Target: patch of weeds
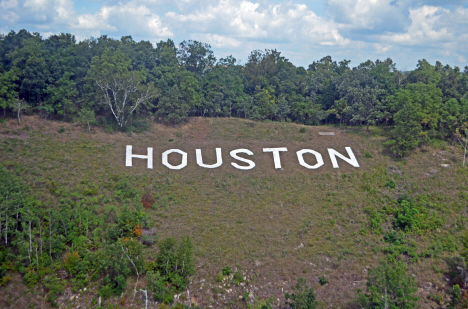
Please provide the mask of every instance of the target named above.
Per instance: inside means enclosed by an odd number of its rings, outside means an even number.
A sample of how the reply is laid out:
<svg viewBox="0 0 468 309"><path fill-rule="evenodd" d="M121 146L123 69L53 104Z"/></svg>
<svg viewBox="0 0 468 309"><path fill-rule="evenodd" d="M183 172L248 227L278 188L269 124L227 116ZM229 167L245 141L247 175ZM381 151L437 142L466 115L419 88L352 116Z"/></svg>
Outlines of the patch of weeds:
<svg viewBox="0 0 468 309"><path fill-rule="evenodd" d="M325 276L326 275L321 275L323 276L319 277L319 281L320 285L324 285L328 283L329 283L328 277L327 279Z"/></svg>
<svg viewBox="0 0 468 309"><path fill-rule="evenodd" d="M432 257L438 257L438 255L442 252L447 252L451 253L454 252L458 250L458 246L456 245L454 237L452 235L448 235L442 239L438 239L433 242L427 249L420 251L422 252L418 255L425 258Z"/></svg>
<svg viewBox="0 0 468 309"><path fill-rule="evenodd" d="M53 275L49 276L48 276L43 280L44 286L48 291L48 293L46 299L54 306L59 307L59 305L56 301L61 293L62 293L65 287L65 284Z"/></svg>
<svg viewBox="0 0 468 309"><path fill-rule="evenodd" d="M418 261L418 256L416 252L417 248L416 242L412 239L408 239L404 233L405 232L392 230L386 233L384 237L384 241L390 244L389 247L384 248L383 252L389 255L387 257L390 262L394 262L401 254L405 254L409 256L412 262Z"/></svg>
<svg viewBox="0 0 468 309"><path fill-rule="evenodd" d="M393 189L396 188L396 182L395 184L394 180L391 180L387 182L386 181L385 186Z"/></svg>
<svg viewBox="0 0 468 309"><path fill-rule="evenodd" d="M411 231L416 232L420 232L426 230L431 230L437 228L441 226L443 221L437 214L438 213L434 211L430 216L429 211L426 207L420 205L416 205L407 200L402 200L399 208L395 211L395 215L394 222L397 227L407 232Z"/></svg>
<svg viewBox="0 0 468 309"><path fill-rule="evenodd" d="M306 128L300 128L299 131L299 133L305 133L306 132Z"/></svg>
<svg viewBox="0 0 468 309"><path fill-rule="evenodd" d="M270 299L264 300L262 299L254 301L252 304L248 304L247 307L249 309L272 309L273 299L273 297L268 298ZM247 302L248 297L248 293L244 293L244 300L246 300Z"/></svg>
<svg viewBox="0 0 468 309"><path fill-rule="evenodd" d="M233 283L236 285L238 285L244 281L243 276L243 275L240 270L239 270L235 272L233 278Z"/></svg>
<svg viewBox="0 0 468 309"><path fill-rule="evenodd" d="M224 276L228 276L232 274L232 271L230 267L229 266L225 266L224 268L223 266L222 273Z"/></svg>
<svg viewBox="0 0 468 309"><path fill-rule="evenodd" d="M440 294L439 293L435 294L432 293L428 295L428 299L434 301L436 304L441 305L443 304L443 296Z"/></svg>
<svg viewBox="0 0 468 309"><path fill-rule="evenodd" d="M384 221L383 214L376 209L374 208L370 208L366 209L367 213L368 213L369 219L369 224L372 231L373 232L377 234L381 234L383 231L381 226Z"/></svg>
<svg viewBox="0 0 468 309"><path fill-rule="evenodd" d="M363 155L363 157L368 158L372 158L372 156L369 152L365 152Z"/></svg>
<svg viewBox="0 0 468 309"><path fill-rule="evenodd" d="M61 134L65 132L65 128L61 127L58 129L58 133L59 133Z"/></svg>

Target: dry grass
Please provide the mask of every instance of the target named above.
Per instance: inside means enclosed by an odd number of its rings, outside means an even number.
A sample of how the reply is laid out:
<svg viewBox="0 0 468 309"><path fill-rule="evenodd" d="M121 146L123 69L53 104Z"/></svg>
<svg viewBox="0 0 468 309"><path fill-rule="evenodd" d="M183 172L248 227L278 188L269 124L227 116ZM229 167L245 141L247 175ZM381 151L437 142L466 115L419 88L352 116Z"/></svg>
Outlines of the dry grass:
<svg viewBox="0 0 468 309"><path fill-rule="evenodd" d="M458 237L462 232L454 227L456 220L467 215L466 201L459 197L467 190L467 171L459 168L461 150L446 144L446 151L429 147L423 152L417 150L406 160L396 160L386 154L376 127L367 135L361 128L307 127L305 133L299 133L300 125L281 123L260 123L239 119L221 119L191 118L186 124L175 127L153 124L151 131L140 134L105 133L96 127L90 135L83 128L70 124L42 120L36 117L25 117L21 126L12 120L0 127L0 162L16 170L32 188L37 197L52 202L56 199L50 193L50 183L55 180L58 188L81 189L83 179L96 184L102 194L112 199L116 193L111 189L116 177L125 175L141 194L149 190L158 195L155 209L146 210L152 218L149 228L155 229L158 237L191 235L195 246L197 271L190 286L190 296L202 306L245 308L247 304L238 297L246 291L252 291L256 299L273 296L275 305L284 304L284 294L300 275L316 288L318 299L332 308L344 308L352 305L356 288L364 288L367 269L376 265L383 256L381 249L385 246L381 236L370 232L365 207L383 208L385 204L403 194L414 196L431 193L441 200L445 208L438 213L444 217L444 226L438 230L412 236L421 248L427 247L433 239L453 233ZM410 271L417 278L421 298L446 287L443 274L433 268L445 269L441 257L410 264ZM250 280L247 285L221 289L215 280L216 274L226 265L241 269ZM169 170L161 164L161 153L173 147L188 152L188 166L180 171ZM229 150L246 147L254 152L255 169L247 171L236 170L230 164ZM295 152L302 148L314 149L322 154L326 164L317 170L307 170L298 164ZM354 168L339 159L340 169L332 169L326 148L333 148L344 154L345 145L352 148L362 168ZM135 159L133 168L124 167L125 145L133 145L135 153L146 154L146 147L154 147L154 170L146 170L146 161ZM201 148L206 163L215 161L215 147L222 148L223 166L213 170L199 168L195 162L195 149ZM289 152L281 154L282 170L275 170L271 153L262 153L263 147L287 147ZM2 296L23 289L16 282L0 289ZM301 229L304 220L312 220L312 225L302 236ZM154 259L158 247L147 248L147 259ZM323 275L330 279L326 286L319 286L318 277ZM383 185L392 178L398 186L392 190ZM318 131L336 131L336 136L319 136ZM132 307L137 301L130 296L123 307ZM421 306L429 308L433 303L422 299ZM448 159L452 165L449 169L441 167ZM37 298L22 295L32 303ZM373 158L364 158L363 153L369 153ZM121 207L116 201L108 203ZM428 283L433 283L431 288L425 289ZM14 163L19 163L24 168L18 168ZM129 284L127 290L133 289L133 284ZM62 126L66 131L57 133ZM295 250L301 243L305 247Z"/></svg>

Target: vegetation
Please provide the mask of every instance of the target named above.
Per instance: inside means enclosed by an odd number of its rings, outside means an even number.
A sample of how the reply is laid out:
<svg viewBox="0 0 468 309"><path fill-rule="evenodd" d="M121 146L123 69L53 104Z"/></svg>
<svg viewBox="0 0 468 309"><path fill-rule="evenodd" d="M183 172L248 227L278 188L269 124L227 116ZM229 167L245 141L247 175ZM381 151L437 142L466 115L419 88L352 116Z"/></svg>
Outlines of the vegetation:
<svg viewBox="0 0 468 309"><path fill-rule="evenodd" d="M149 42L136 42L129 36L117 41L106 36L77 43L71 34L58 34L46 39L23 30L0 36L0 239L0 307L76 306L142 306L147 302L156 306L182 308L196 307L267 308L287 305L292 308L343 307L346 303L367 308L412 308L426 302L453 308L465 308L468 297L466 216L468 195L467 170L463 163L468 130L467 71L421 60L413 72L399 72L391 59L365 62L351 69L347 60L338 63L327 56L305 68L295 67L276 50L252 51L245 66L228 56L217 61L208 44L186 40L177 47L170 39L152 46ZM137 152L150 146L160 149L221 146L232 149L245 142L254 149L255 174L237 173L228 163L209 173L193 164L180 173L169 173L159 167L149 172L137 161L130 170L121 165L123 148L130 140ZM325 164L319 171L299 169L293 150L301 142L326 153L327 143L317 139L318 131L330 128L309 125L332 125L339 134L333 137L337 147L352 146L362 168L355 169L345 164L338 171ZM271 166L271 156L261 157L263 145L281 142L291 151L282 154L283 170L263 169ZM282 298L282 289L298 281ZM383 261L376 267L376 256Z"/></svg>
<svg viewBox="0 0 468 309"><path fill-rule="evenodd" d="M128 35L117 41L104 35L97 39L88 39L78 43L73 35L63 33L43 39L40 34L21 30L0 36L0 107L5 115L17 111L18 122L22 111L27 104L44 117L68 121L77 118L89 127L94 120L93 111L100 125L109 125L120 130L129 130L142 119L155 116L155 120L172 124L184 122L190 116L230 117L234 116L256 120L292 121L303 124L330 124L365 125L368 133L370 124L388 127L388 139L385 143L396 156L404 156L416 147L434 138L457 138L462 141L465 137L468 124L468 67L464 70L437 62L434 66L423 59L418 62L416 69L410 72L400 72L391 59L364 62L353 68L349 66L350 61L344 60L338 63L328 56L314 62L306 69L295 66L276 50L252 51L245 65L241 65L231 56L217 60L210 45L196 41L182 41L177 48L172 40L161 41L154 47L147 41L136 42ZM305 134L305 127L299 130Z"/></svg>
<svg viewBox="0 0 468 309"><path fill-rule="evenodd" d="M296 285L292 287L292 294L286 293L285 298L292 309L312 309L317 308L316 296L313 288L309 288L305 279L303 278L298 278Z"/></svg>
<svg viewBox="0 0 468 309"><path fill-rule="evenodd" d="M363 308L390 308L395 309L400 308L405 309L416 308L418 297L415 296L417 289L415 280L407 276L407 268L402 262L396 262L392 265L384 261L381 265L371 269L368 274L367 289L366 294L358 290L358 303Z"/></svg>

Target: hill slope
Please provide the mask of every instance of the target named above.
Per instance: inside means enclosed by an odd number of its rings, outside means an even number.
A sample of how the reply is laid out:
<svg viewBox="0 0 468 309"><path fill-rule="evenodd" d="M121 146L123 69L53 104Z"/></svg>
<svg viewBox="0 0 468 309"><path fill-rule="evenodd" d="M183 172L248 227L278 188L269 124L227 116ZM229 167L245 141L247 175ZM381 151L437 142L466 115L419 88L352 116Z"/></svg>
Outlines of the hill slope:
<svg viewBox="0 0 468 309"><path fill-rule="evenodd" d="M358 288L365 289L366 271L385 257L385 250L389 245L383 238L384 233L392 228L400 197L404 195L416 201L426 209L419 228L406 233L414 253L397 254L398 258L408 263L410 274L417 279L422 308L436 304L427 298L429 294L445 293L447 289L444 271L448 267L443 257L457 256L467 209L467 169L461 169L461 150L446 144L418 149L405 160L395 160L387 154L374 127L368 135L358 127L310 127L284 123L260 123L239 119L192 118L185 124L174 128L153 123L151 131L139 134L115 133L108 134L98 129L89 134L80 127L69 124L42 120L36 117L26 117L20 127L13 120L2 124L0 131L0 162L30 185L34 196L45 203L56 206L62 195L75 191L101 195L97 214L111 220L124 205L136 205L147 191L156 197L155 205L145 210L150 219L142 232L160 238L190 236L193 240L196 263L196 271L185 297L202 306L245 308L247 303L239 297L246 293L258 300L273 297L275 306L284 303L284 294L299 277L304 277L316 290L318 300L333 308L351 306ZM21 291L27 289L17 276L9 285L0 288L0 307L20 306L29 302L39 304L42 296L23 295ZM169 149L180 149L188 154L188 166L180 170L170 170L161 164L161 153ZM296 152L301 149L312 149L323 155L324 165L313 171L299 165ZM132 145L134 154L146 154L146 147L154 148L154 169L146 169L146 160L133 159L133 167L125 167L125 145ZM351 147L361 167L355 168L338 158L339 168L333 169L327 150L331 147L346 156L345 147ZM225 265L240 270L245 278L242 284L225 286L215 278ZM250 170L235 169L230 162L242 164L229 156L230 150L245 148L253 152L254 156L240 155L255 162L256 167ZM222 148L223 166L213 169L205 169L196 164L195 149L201 149L205 164L215 163L215 148ZM264 153L261 148L286 147L289 151L280 153L282 169L274 169L272 153ZM96 297L96 287L91 283L80 304L89 306ZM142 302L141 294L134 298L131 283L125 291L126 306ZM67 288L58 301L64 306L78 301L69 299L78 292ZM158 246L154 244L145 249L146 261L154 260ZM137 190L134 198L121 201L118 190ZM336 136L319 136L319 131L334 131ZM323 274L330 282L322 287L318 279ZM177 165L180 159L172 155L168 162ZM107 302L123 305L120 299L111 299ZM305 154L306 161L313 165L312 156ZM16 295L16 300L7 301L9 295ZM143 289L144 279L139 284Z"/></svg>

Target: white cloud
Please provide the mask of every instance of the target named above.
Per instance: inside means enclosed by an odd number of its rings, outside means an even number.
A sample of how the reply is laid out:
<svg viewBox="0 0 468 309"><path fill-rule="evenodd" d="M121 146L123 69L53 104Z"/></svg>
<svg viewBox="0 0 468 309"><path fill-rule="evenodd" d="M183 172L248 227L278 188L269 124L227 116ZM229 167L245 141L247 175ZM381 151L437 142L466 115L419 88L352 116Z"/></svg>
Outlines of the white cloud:
<svg viewBox="0 0 468 309"><path fill-rule="evenodd" d="M239 47L242 43L242 42L234 38L229 37L215 34L197 34L192 34L192 38L196 40L210 44L212 47L221 48L234 48Z"/></svg>
<svg viewBox="0 0 468 309"><path fill-rule="evenodd" d="M389 57L404 65L413 66L422 58L439 60L465 66L468 55L468 10L461 6L461 0L449 1L452 6L440 6L449 2L413 0L329 0L325 2L326 12L324 16L318 15L302 0L285 0L281 3L264 0L208 0L203 2L191 0L110 0L101 2L100 7L95 13L78 14L74 9L73 0L0 0L0 29L3 33L24 28L31 31L40 31L43 35L62 32L72 32L79 40L103 34L118 38L124 35L131 35L138 40L142 39L154 42L171 38L177 43L185 39L194 39L211 44L218 58L231 54L240 59L246 59L252 49L276 48L297 65L306 65L328 54L339 59L351 59L355 65L370 58ZM422 5L423 1L432 5Z"/></svg>

